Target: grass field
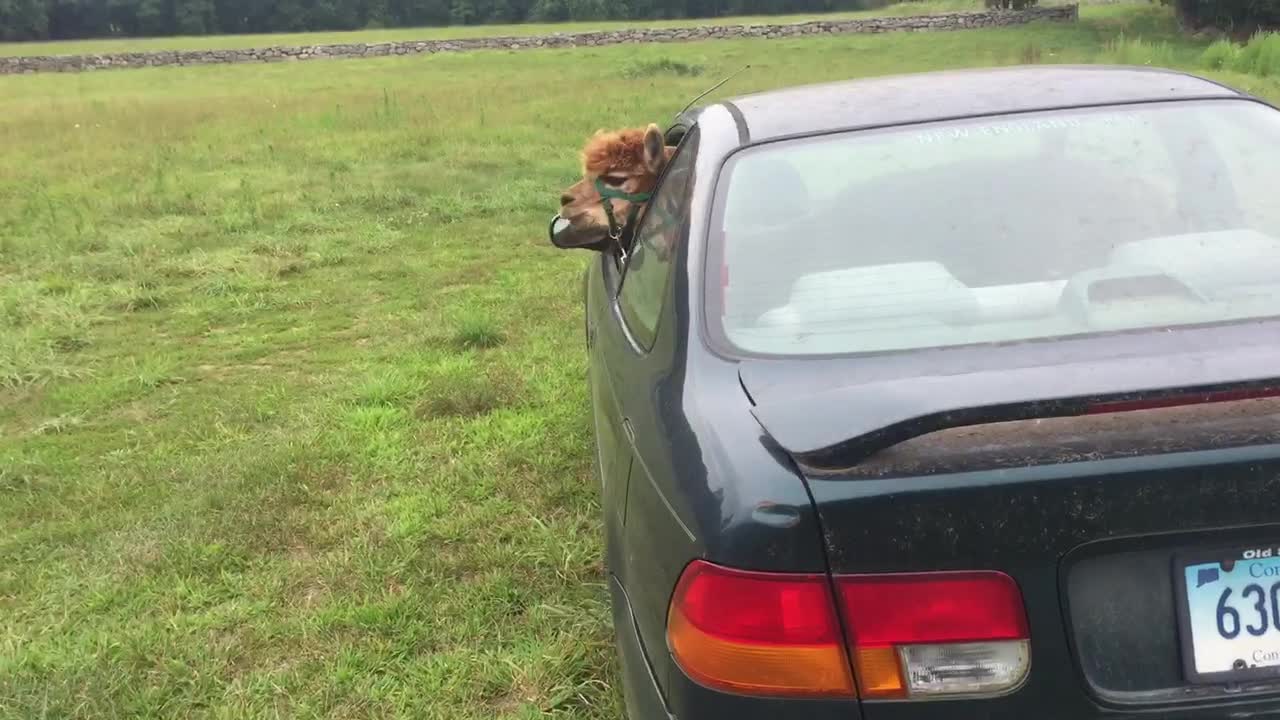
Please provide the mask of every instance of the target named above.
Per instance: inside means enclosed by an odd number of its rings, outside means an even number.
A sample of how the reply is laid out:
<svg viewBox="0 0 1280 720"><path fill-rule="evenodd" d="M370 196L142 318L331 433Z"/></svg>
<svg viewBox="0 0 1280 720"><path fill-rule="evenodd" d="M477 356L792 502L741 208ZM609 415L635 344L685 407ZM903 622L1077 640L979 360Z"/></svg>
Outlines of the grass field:
<svg viewBox="0 0 1280 720"><path fill-rule="evenodd" d="M752 62L726 92L890 72L1025 62L1196 62L1204 47L1176 39L1160 8L1089 8L1082 23L1003 30L484 53L262 66L202 67L0 78L0 484L0 718L410 717L467 720L552 717L597 720L618 717L620 707L602 567L580 333L579 275L587 256L552 250L542 234L561 187L573 179L579 142L597 127L665 120L720 75ZM1275 100L1277 80L1219 75ZM703 69L700 77L661 74L666 60Z"/></svg>
<svg viewBox="0 0 1280 720"><path fill-rule="evenodd" d="M974 0L915 0L874 10L813 15L809 14L738 17L711 19L582 22L547 24L488 25L415 28L372 29L359 31L217 36L200 36L16 43L0 43L0 56L90 54L158 50L220 49L350 43L367 43L488 36L521 36L617 29L636 27L679 27L710 24L737 24L786 23L822 19L912 15L979 10L981 5Z"/></svg>

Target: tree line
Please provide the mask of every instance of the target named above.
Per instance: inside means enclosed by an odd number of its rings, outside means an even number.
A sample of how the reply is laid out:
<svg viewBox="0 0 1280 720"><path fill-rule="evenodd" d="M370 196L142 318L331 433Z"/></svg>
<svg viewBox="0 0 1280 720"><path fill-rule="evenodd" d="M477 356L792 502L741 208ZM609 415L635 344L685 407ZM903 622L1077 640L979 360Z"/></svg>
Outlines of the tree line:
<svg viewBox="0 0 1280 720"><path fill-rule="evenodd" d="M1192 29L1213 27L1228 31L1239 37L1246 36L1255 32L1280 30L1280 0L1161 0L1162 4L1173 5L1183 26Z"/></svg>
<svg viewBox="0 0 1280 720"><path fill-rule="evenodd" d="M748 14L802 13L860 9L884 3L876 0L0 0L0 41L118 37L268 33L496 23L553 22L576 20L690 18Z"/></svg>
<svg viewBox="0 0 1280 720"><path fill-rule="evenodd" d="M0 0L0 41L189 35L274 33L390 27L412 27L493 23L556 22L577 20L699 18L752 14L811 13L879 7L891 0ZM1243 31L1280 26L1280 0L1159 0L1174 6L1185 25L1214 26ZM1034 4L1036 0L984 0L988 7L1019 7Z"/></svg>

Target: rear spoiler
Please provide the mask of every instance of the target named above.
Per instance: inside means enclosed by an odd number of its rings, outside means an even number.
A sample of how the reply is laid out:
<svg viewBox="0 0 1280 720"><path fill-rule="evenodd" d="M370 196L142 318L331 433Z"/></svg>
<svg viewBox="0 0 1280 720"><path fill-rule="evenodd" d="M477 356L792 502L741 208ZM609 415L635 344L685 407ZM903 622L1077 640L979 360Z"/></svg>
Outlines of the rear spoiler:
<svg viewBox="0 0 1280 720"><path fill-rule="evenodd" d="M1055 418L1280 396L1280 354L1274 345L1261 348L1244 348L1152 357L1132 357L1101 361L870 382L791 397L762 398L751 412L775 442L804 465L815 467L852 466L877 452L924 435L953 428L1025 420ZM749 368L742 368L744 388L751 392Z"/></svg>

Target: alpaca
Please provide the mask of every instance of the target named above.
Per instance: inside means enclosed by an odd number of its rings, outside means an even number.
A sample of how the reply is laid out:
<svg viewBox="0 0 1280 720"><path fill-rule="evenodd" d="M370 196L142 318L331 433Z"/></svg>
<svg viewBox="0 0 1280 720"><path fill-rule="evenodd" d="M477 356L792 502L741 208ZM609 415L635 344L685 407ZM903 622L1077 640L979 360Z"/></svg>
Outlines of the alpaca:
<svg viewBox="0 0 1280 720"><path fill-rule="evenodd" d="M560 213L552 222L551 240L557 247L608 250L625 253L630 240L629 236L642 214L662 172L675 149L666 145L658 125L650 124L645 129L629 128L613 131L597 131L586 143L581 154L583 178L562 192Z"/></svg>

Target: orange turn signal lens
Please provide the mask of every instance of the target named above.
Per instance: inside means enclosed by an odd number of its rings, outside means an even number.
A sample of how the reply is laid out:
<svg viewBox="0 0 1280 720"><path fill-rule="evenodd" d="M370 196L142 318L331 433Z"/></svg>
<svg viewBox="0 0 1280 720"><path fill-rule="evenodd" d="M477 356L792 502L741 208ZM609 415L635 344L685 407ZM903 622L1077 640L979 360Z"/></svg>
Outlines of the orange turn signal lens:
<svg viewBox="0 0 1280 720"><path fill-rule="evenodd" d="M679 612L671 616L668 632L671 649L676 660L689 676L703 685L746 694L786 696L853 696L853 690L843 650L836 645L762 645L724 640L701 631Z"/></svg>
<svg viewBox="0 0 1280 720"><path fill-rule="evenodd" d="M854 654L855 673L858 679L860 694L866 698L892 698L905 696L905 689L898 654L894 647L868 647L855 649Z"/></svg>
<svg viewBox="0 0 1280 720"><path fill-rule="evenodd" d="M820 575L791 575L738 571L699 561L689 565L676 588L668 618L668 644L676 662L689 677L705 686L737 693L774 696L854 697L855 693L833 598L826 578Z"/></svg>
<svg viewBox="0 0 1280 720"><path fill-rule="evenodd" d="M755 696L862 698L870 700L993 696L1015 691L1027 678L1030 665L1029 629L1021 592L1011 576L995 571L954 571L844 575L776 573L737 570L699 560L687 565L675 589L668 613L667 644L677 665L690 679L712 689ZM837 600L848 632L842 631Z"/></svg>

